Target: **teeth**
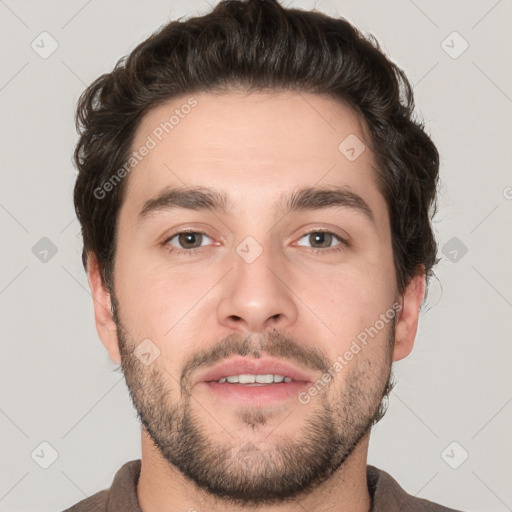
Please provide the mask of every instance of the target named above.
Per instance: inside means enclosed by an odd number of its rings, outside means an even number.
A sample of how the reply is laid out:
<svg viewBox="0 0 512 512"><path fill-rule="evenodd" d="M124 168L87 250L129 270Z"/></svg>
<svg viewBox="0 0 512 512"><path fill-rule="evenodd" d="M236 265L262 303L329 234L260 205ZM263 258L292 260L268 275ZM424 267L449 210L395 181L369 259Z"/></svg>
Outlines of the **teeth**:
<svg viewBox="0 0 512 512"><path fill-rule="evenodd" d="M221 383L230 382L228 383L251 384L257 383L262 384L266 384L286 382L292 382L292 379L289 377L285 377L281 375L273 374L252 375L250 374L243 374L239 375L235 375L221 378L217 382Z"/></svg>
<svg viewBox="0 0 512 512"><path fill-rule="evenodd" d="M259 375L255 376L255 382L258 383L268 384L274 382L274 377L272 374L268 374L266 375Z"/></svg>

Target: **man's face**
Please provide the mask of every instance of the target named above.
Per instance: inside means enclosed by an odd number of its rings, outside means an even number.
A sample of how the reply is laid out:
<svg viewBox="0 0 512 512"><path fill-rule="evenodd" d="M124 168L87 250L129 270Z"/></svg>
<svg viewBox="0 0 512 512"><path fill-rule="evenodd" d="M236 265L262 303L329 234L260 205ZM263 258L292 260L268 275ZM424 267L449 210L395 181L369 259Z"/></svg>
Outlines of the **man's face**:
<svg viewBox="0 0 512 512"><path fill-rule="evenodd" d="M148 135L156 144L130 173L119 217L114 281L117 331L125 377L138 415L162 457L203 488L220 497L246 504L268 504L306 492L331 476L349 456L375 420L390 377L394 326L389 314L398 299L386 202L377 187L371 151L368 147L354 159L366 137L356 116L342 104L318 95L291 93L245 95L200 93L193 96L197 102L167 133L158 130L190 97L178 98L149 112L139 126L132 150L149 143ZM272 358L295 368L308 382L285 382L261 385L205 382L206 373L231 360L257 361ZM168 188L203 187L227 196L225 211L162 206L138 217L148 200L158 197ZM315 207L288 210L284 198L304 187L340 189L361 197L372 215L354 202L328 206L331 197L316 198ZM226 375L278 372L237 370L235 365ZM144 340L148 361L133 351ZM330 368L332 379L322 378Z"/></svg>

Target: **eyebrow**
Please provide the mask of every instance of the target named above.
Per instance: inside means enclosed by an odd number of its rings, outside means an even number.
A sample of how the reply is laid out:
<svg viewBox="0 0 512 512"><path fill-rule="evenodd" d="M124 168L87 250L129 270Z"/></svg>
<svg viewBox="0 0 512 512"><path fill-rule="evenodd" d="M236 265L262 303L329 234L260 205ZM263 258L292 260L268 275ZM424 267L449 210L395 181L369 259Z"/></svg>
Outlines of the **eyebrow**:
<svg viewBox="0 0 512 512"><path fill-rule="evenodd" d="M229 209L233 209L233 204L224 191L199 186L195 187L169 187L165 189L157 196L146 201L138 216L137 224L142 224L145 220L159 213L176 209L185 209L199 211L207 211L220 212L227 214ZM363 215L366 219L375 225L375 217L367 202L359 195L342 187L332 186L325 187L304 187L281 195L277 205L277 212L283 215L296 211L331 209L340 207L349 208Z"/></svg>

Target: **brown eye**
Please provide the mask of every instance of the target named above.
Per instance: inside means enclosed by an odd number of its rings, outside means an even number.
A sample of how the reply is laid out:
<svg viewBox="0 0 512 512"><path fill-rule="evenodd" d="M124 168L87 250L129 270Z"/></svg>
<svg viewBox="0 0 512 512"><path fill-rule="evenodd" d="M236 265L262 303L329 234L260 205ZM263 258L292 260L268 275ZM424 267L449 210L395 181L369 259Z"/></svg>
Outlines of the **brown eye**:
<svg viewBox="0 0 512 512"><path fill-rule="evenodd" d="M309 239L310 243L314 244L319 244L321 248L327 248L331 245L333 238L332 234L325 232L315 232L317 233L313 233L309 234Z"/></svg>
<svg viewBox="0 0 512 512"><path fill-rule="evenodd" d="M202 234L198 233L182 233L178 235L178 240L182 247L187 248L198 248L201 244L202 238Z"/></svg>
<svg viewBox="0 0 512 512"><path fill-rule="evenodd" d="M212 240L205 233L188 231L177 233L168 239L167 239L165 243L179 250L193 250L202 247L202 242L204 242L205 238ZM171 242L175 239L175 243Z"/></svg>
<svg viewBox="0 0 512 512"><path fill-rule="evenodd" d="M311 245L309 246L313 249L333 249L338 246L344 245L344 240L337 235L333 233L326 231L313 231L303 235L300 239L306 238ZM340 243L332 245L337 239Z"/></svg>

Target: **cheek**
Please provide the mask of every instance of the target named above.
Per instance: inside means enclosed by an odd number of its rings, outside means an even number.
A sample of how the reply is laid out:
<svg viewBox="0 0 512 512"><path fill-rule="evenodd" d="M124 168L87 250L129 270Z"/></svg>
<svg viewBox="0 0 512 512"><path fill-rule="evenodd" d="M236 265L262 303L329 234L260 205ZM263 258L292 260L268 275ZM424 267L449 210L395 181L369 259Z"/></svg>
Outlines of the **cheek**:
<svg viewBox="0 0 512 512"><path fill-rule="evenodd" d="M211 318L214 305L204 297L218 280L218 276L208 273L194 276L189 269L183 267L178 270L163 269L149 260L142 262L134 258L130 261L126 260L119 267L119 288L118 297L122 306L122 321L136 340L149 338L158 345L165 360L172 357L172 366L192 347L197 351L198 335L205 324L200 318Z"/></svg>
<svg viewBox="0 0 512 512"><path fill-rule="evenodd" d="M323 319L336 334L336 336L344 338L349 334L353 335L355 330L361 329L374 322L383 313L390 307L393 300L387 277L381 273L369 272L367 267L364 271L353 268L331 273L322 277L316 276L313 287L310 278L302 281L300 286L301 292L299 296L304 297L304 302Z"/></svg>
<svg viewBox="0 0 512 512"><path fill-rule="evenodd" d="M171 301L178 301L179 293L171 294L170 280L161 275L156 269L152 268L151 261L142 259L134 252L128 256L120 251L117 256L116 267L116 291L121 307L121 318L125 327L129 328L132 335L137 338L157 338L162 336L164 332L172 326L172 318L166 316L172 308Z"/></svg>

